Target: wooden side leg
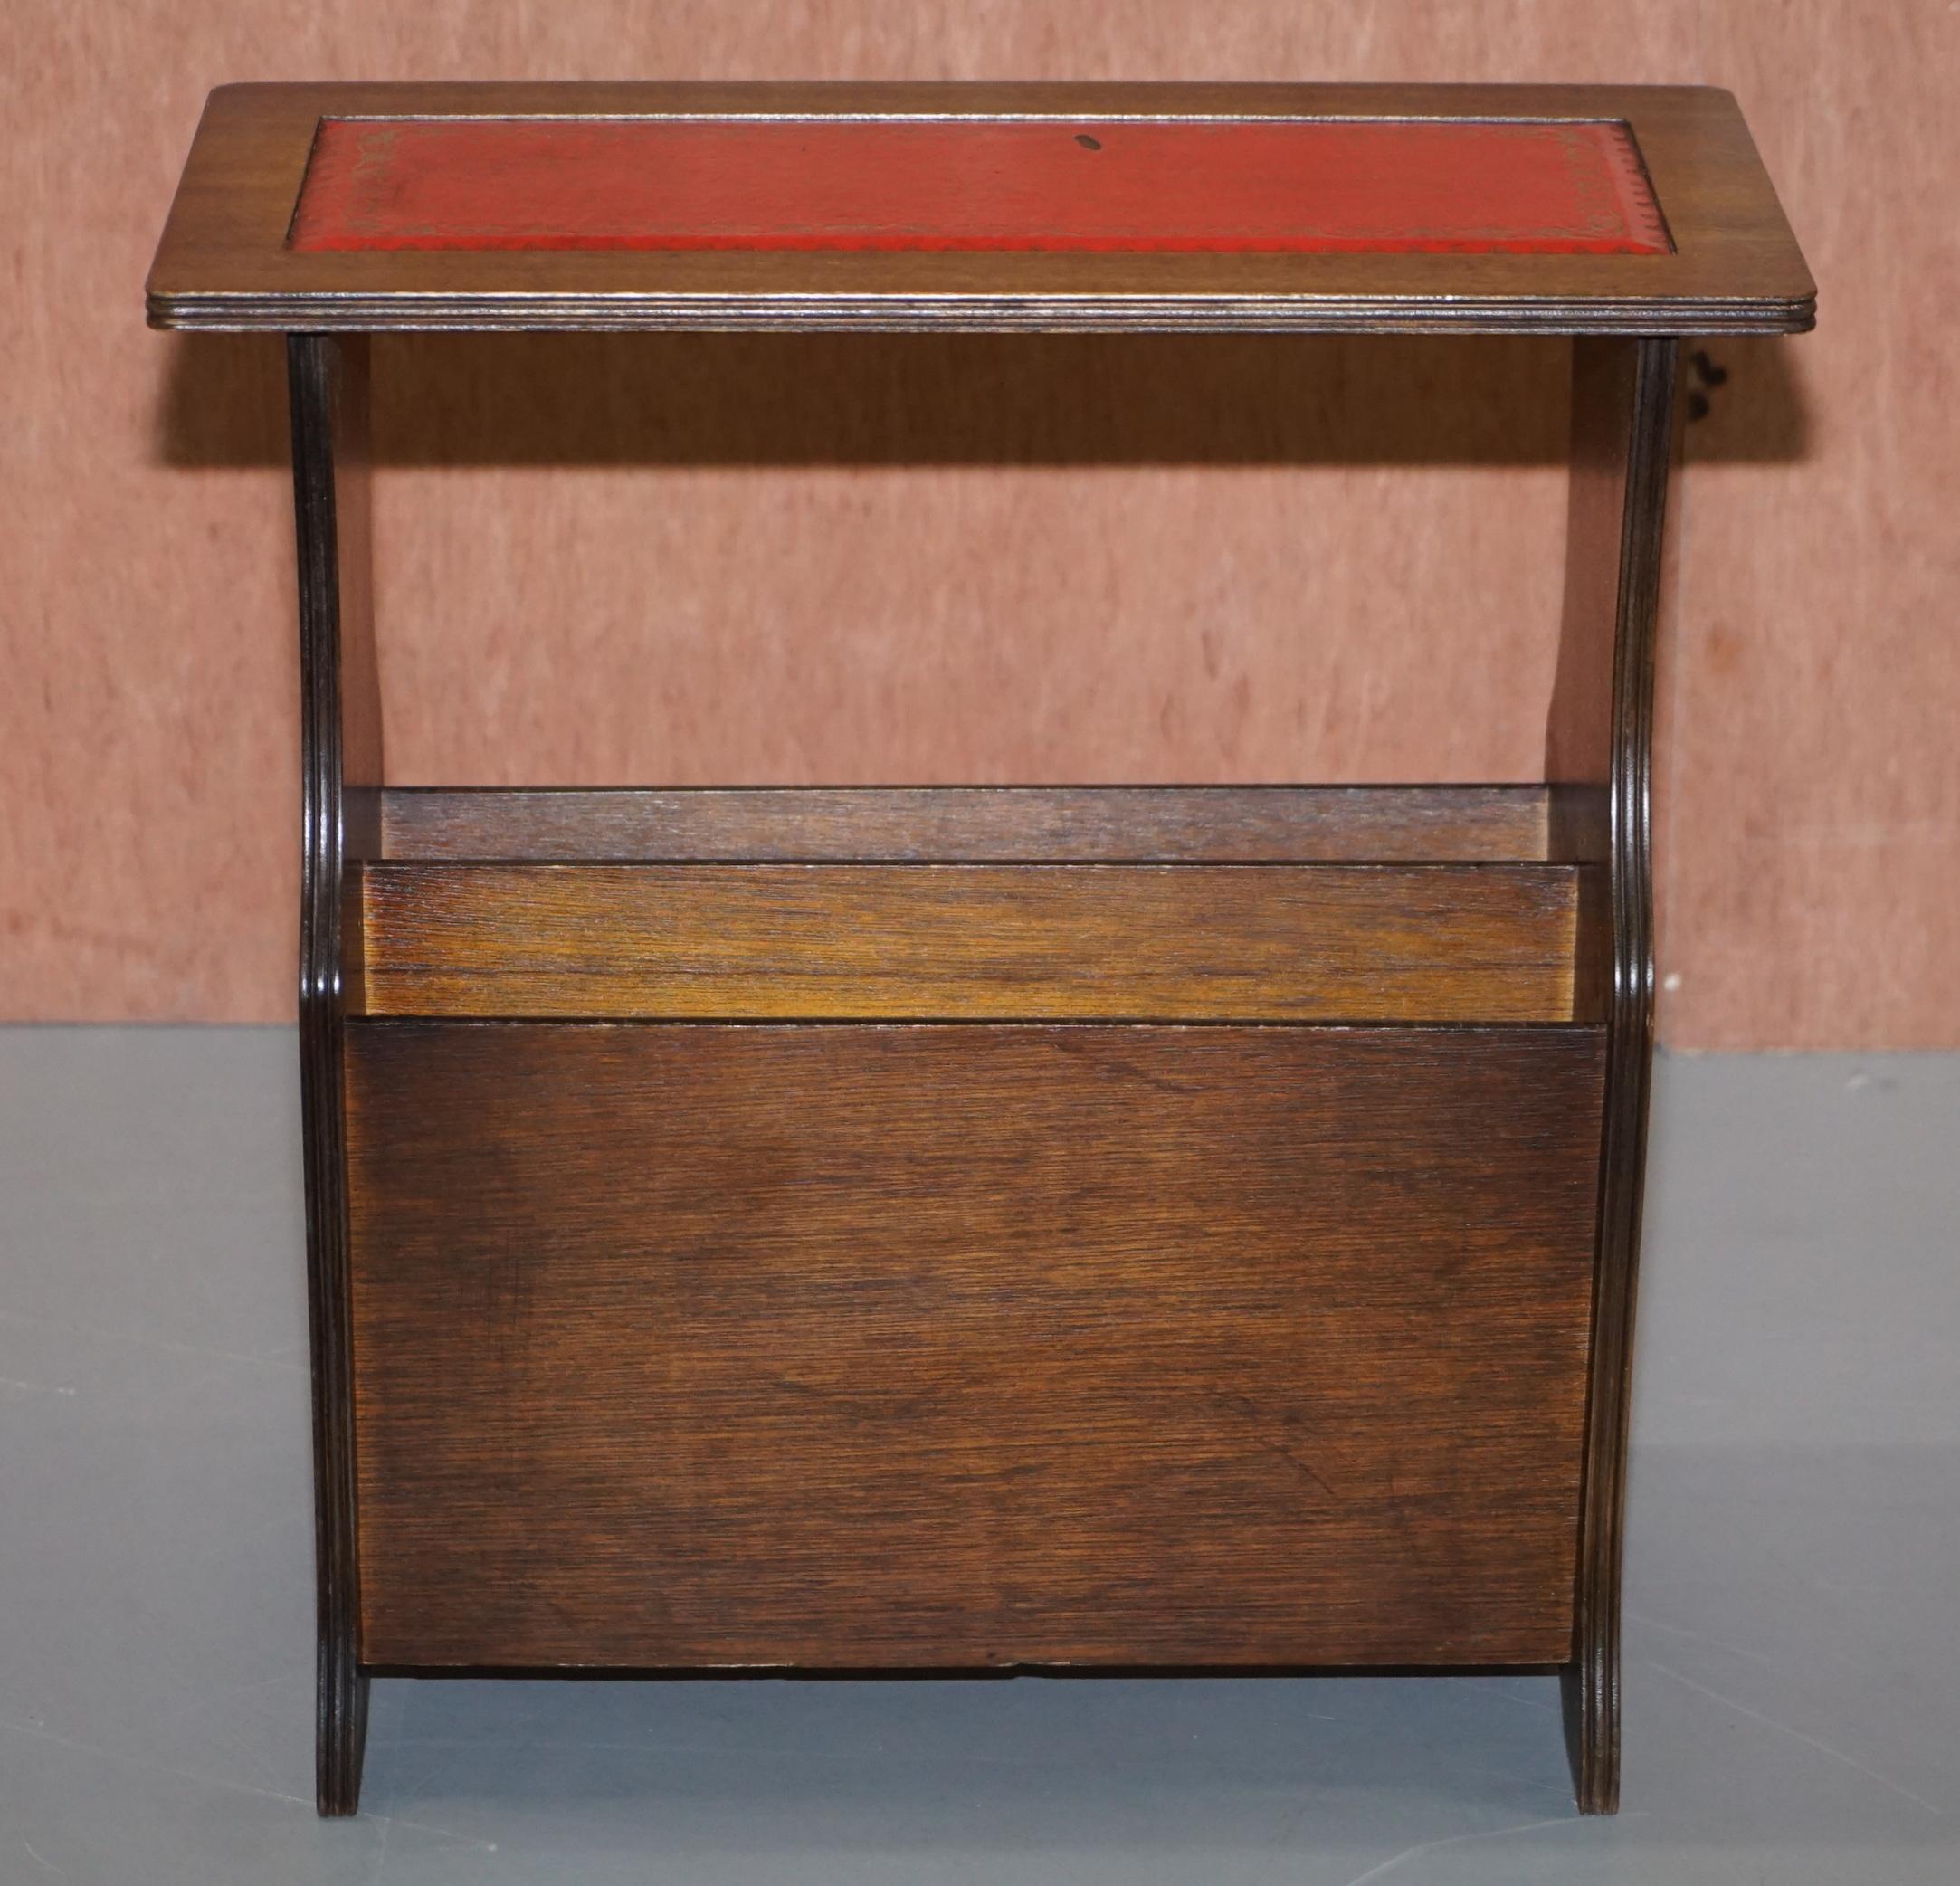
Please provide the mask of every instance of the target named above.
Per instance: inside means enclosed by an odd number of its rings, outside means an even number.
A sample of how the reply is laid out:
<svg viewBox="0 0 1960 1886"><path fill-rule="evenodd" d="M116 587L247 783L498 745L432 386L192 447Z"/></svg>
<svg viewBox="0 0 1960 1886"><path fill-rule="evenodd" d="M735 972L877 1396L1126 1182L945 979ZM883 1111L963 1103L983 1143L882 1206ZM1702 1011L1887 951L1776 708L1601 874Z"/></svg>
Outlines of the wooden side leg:
<svg viewBox="0 0 1960 1886"><path fill-rule="evenodd" d="M1573 491L1568 544L1565 636L1547 741L1547 777L1556 783L1604 787L1607 798L1612 972L1584 1464L1575 1584L1574 1656L1562 1673L1568 1739L1580 1811L1610 1815L1618 1809L1620 1761L1620 1611L1631 1355L1651 1062L1654 979L1650 802L1654 652L1678 362L1674 339L1580 339L1575 342Z"/></svg>
<svg viewBox="0 0 1960 1886"><path fill-rule="evenodd" d="M345 996L340 916L343 861L372 853L366 830L382 776L378 701L369 608L366 459L366 340L299 334L289 338L300 632L303 845L300 1008L315 1482L318 1646L317 1805L322 1816L357 1813L365 1742L368 1679L359 1664L356 1487L342 1061Z"/></svg>

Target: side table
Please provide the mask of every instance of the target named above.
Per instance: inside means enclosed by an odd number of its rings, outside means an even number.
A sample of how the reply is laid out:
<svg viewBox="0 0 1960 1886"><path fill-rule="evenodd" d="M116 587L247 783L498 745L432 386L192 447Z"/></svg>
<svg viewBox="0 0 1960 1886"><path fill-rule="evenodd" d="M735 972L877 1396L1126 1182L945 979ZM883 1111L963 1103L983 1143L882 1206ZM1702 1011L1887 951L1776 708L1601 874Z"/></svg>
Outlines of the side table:
<svg viewBox="0 0 1960 1886"><path fill-rule="evenodd" d="M1654 982L1648 817L1653 645L1679 336L1803 330L1815 291L1732 98L1703 88L1009 85L302 84L224 87L209 100L147 286L154 325L289 336L303 669L301 1034L318 1522L319 1811L356 1811L372 1671L1522 1666L1562 1671L1580 1807L1617 1805L1620 1538ZM367 569L367 335L389 330L1041 331L1571 335L1574 434L1564 635L1542 785L1346 788L453 790L391 786L384 765Z"/></svg>

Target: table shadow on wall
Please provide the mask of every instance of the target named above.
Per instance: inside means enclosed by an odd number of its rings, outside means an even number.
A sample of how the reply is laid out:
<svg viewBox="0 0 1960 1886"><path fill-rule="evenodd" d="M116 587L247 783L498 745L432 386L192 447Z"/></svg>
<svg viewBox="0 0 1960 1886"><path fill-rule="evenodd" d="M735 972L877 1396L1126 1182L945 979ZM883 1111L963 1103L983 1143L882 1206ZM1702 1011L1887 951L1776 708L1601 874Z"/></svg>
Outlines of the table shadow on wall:
<svg viewBox="0 0 1960 1886"><path fill-rule="evenodd" d="M1281 465L1557 464L1567 456L1567 343L1538 337L525 335L385 335L375 342L375 456L382 466L813 466L1158 464ZM165 463L185 466L284 465L288 448L281 346L274 336L180 336L155 414L155 453ZM1804 399L1779 341L1737 338L1689 346L1689 453L1696 461L1782 462L1802 457L1809 427Z"/></svg>

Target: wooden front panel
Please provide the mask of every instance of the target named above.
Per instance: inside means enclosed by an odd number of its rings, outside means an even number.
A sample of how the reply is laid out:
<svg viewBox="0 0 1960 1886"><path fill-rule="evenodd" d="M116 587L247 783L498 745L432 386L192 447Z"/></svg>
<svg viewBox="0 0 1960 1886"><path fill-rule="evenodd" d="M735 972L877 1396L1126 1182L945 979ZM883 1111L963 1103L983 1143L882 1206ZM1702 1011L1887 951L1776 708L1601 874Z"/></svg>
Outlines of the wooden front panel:
<svg viewBox="0 0 1960 1886"><path fill-rule="evenodd" d="M1602 1076L1597 1029L776 1027L353 1023L347 1044L363 1657L380 1665L553 1665L1551 1662L1569 1656Z"/></svg>
<svg viewBox="0 0 1960 1886"><path fill-rule="evenodd" d="M1591 1018L1598 993L1582 954L1584 868L1551 865L1418 866L509 865L385 863L364 866L358 892L359 1008L368 1015L753 1020L775 1019L1565 1021Z"/></svg>

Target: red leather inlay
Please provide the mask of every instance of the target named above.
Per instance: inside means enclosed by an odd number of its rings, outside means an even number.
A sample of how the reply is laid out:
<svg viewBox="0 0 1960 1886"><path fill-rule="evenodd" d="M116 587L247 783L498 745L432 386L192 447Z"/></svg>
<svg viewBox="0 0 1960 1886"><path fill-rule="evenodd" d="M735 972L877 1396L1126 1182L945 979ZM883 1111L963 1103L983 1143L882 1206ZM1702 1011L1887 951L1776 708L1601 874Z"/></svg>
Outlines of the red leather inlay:
<svg viewBox="0 0 1960 1886"><path fill-rule="evenodd" d="M295 250L960 250L1337 252L1353 251L1668 253L1670 243L1626 126L1599 121L894 119L323 119L288 239Z"/></svg>

